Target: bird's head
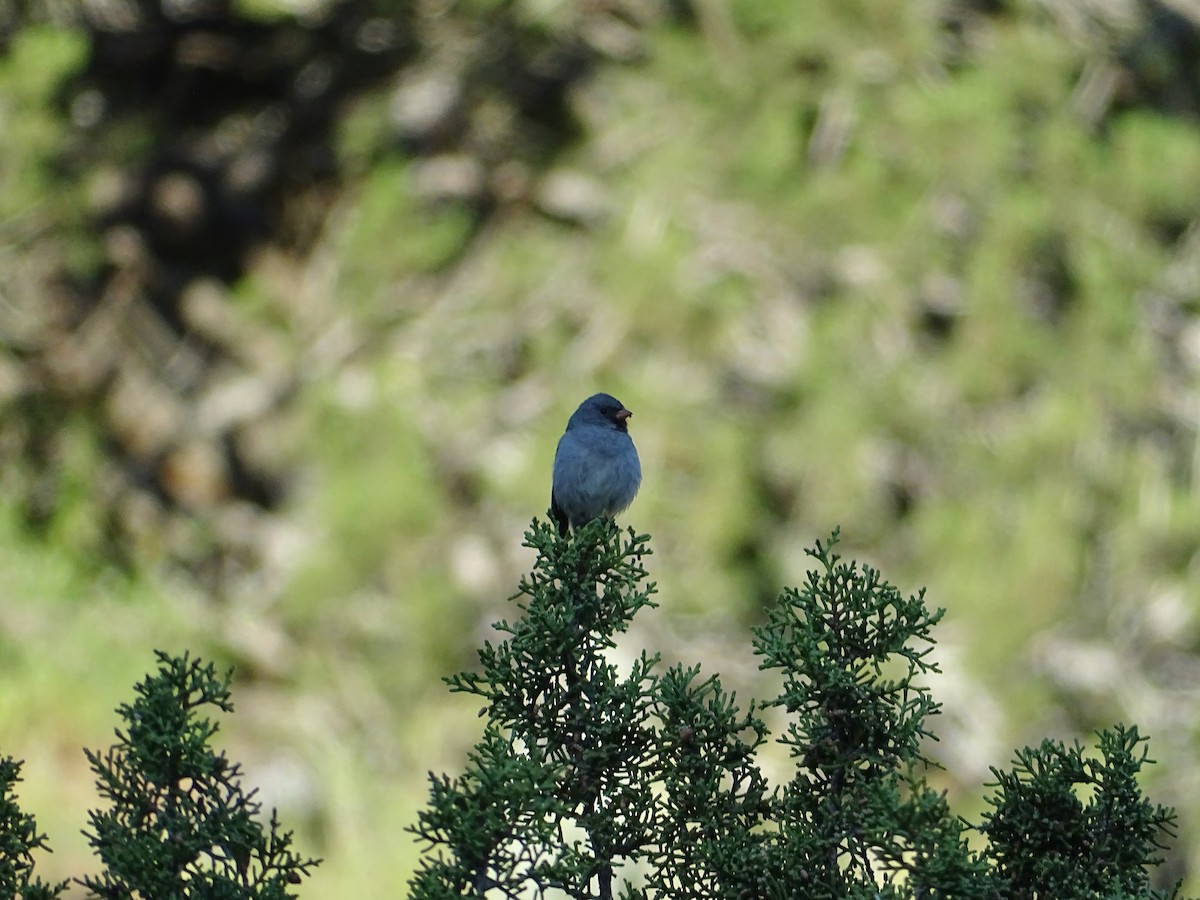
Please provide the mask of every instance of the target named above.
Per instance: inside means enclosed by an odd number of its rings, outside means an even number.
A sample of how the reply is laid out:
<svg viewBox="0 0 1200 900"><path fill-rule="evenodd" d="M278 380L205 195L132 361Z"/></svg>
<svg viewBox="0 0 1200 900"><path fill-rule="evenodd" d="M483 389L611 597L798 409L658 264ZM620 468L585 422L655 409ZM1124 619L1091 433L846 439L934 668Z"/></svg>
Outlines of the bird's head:
<svg viewBox="0 0 1200 900"><path fill-rule="evenodd" d="M602 426L613 428L622 432L627 432L627 421L633 414L619 400L608 394L600 393L590 397L579 406L568 422L568 428L580 425Z"/></svg>

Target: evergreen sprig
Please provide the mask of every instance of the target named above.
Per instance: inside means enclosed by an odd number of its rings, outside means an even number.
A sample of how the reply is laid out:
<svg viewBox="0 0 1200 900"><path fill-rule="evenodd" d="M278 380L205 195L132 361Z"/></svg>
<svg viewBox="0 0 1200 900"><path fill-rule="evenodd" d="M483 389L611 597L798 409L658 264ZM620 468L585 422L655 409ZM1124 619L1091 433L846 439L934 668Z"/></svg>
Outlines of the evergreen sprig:
<svg viewBox="0 0 1200 900"><path fill-rule="evenodd" d="M789 712L786 734L777 740L787 746L796 766L794 777L774 796L771 815L779 834L769 843L770 890L786 897L787 885L804 884L807 898L906 896L915 886L940 896L973 897L978 866L973 863L959 823L950 815L943 798L926 786L922 772L933 764L923 753L922 740L934 738L926 720L940 709L919 677L939 670L930 659L932 629L945 612L926 609L923 592L906 597L873 568L843 561L831 550L839 538L836 530L829 540L807 551L818 567L809 571L803 589L785 589L764 626L754 631L754 645L763 669L778 672L783 679L779 695L766 703Z"/></svg>
<svg viewBox="0 0 1200 900"><path fill-rule="evenodd" d="M764 669L780 671L784 682L781 694L769 702L794 714L784 741L806 769L838 792L850 780L890 770L907 761L929 764L921 752L921 739L934 737L925 726L925 718L939 711L927 688L917 681L917 676L940 670L928 657L933 645L930 633L946 610L927 611L922 593L906 598L871 567L842 562L831 549L838 536L836 531L828 542L806 551L821 567L808 573L804 589L786 589L769 613L767 626L755 630L754 645Z"/></svg>
<svg viewBox="0 0 1200 900"><path fill-rule="evenodd" d="M242 768L208 746L219 726L200 714L206 707L232 713L229 673L218 677L214 665L157 651L158 672L135 686L138 699L117 709L126 726L116 731L117 744L104 753L85 750L107 808L89 812L91 827L86 836L105 866L103 873L80 880L96 897L126 900L133 897L220 900L283 900L318 861L300 857L291 850L291 832L282 832L273 813L267 828L257 820L262 805L241 786Z"/></svg>
<svg viewBox="0 0 1200 900"><path fill-rule="evenodd" d="M1071 746L1045 739L1039 747L1018 750L1010 770L993 769L995 794L986 799L991 808L979 830L989 838L989 854L1001 886L998 897L1021 897L1024 884L1038 884L1043 895L1085 898L1164 898L1178 896L1178 886L1170 892L1153 888L1149 872L1162 861L1163 838L1175 836L1175 815L1172 809L1150 803L1142 794L1136 776L1149 761L1145 738L1133 727L1118 726L1099 735L1098 755L1090 754L1079 742Z"/></svg>

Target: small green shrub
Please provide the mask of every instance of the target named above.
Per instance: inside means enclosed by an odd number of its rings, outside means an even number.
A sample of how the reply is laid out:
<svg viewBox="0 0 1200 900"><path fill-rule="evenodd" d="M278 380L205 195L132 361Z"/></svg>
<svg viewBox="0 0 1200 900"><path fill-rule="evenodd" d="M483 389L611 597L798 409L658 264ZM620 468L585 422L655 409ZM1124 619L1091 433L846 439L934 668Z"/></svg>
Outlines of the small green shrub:
<svg viewBox="0 0 1200 900"><path fill-rule="evenodd" d="M117 710L125 725L116 731L117 743L105 752L85 751L107 807L91 811L87 838L105 866L100 874L77 879L93 897L111 899L202 900L284 900L319 861L303 858L291 849L292 833L282 831L274 813L266 827L258 820L262 805L241 784L242 768L209 745L219 726L201 714L209 707L232 713L228 675L218 676L212 664L158 652L158 672L136 685L137 699ZM39 900L57 897L68 883L48 886L32 875L32 850L46 849L45 836L38 834L33 818L22 813L9 793L19 778L20 762L0 760L0 897Z"/></svg>

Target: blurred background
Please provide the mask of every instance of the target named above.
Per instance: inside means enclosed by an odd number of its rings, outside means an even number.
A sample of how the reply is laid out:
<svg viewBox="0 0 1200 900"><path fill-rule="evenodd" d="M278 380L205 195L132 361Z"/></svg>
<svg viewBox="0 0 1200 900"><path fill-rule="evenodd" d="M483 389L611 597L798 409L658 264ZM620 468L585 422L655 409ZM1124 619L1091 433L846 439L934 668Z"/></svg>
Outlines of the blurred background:
<svg viewBox="0 0 1200 900"><path fill-rule="evenodd" d="M426 771L456 771L481 728L476 704L447 694L440 677L468 666L531 560L521 534L546 509L554 444L579 400L605 389L629 405L646 481L624 522L651 535L661 609L644 612L631 642L722 674L744 700L761 688L747 634L782 587L803 581L806 547L841 526L842 550L948 613L939 629L940 779L960 814L977 817L989 769L1046 736L1069 741L1121 721L1151 735L1150 798L1179 807L1182 825L1162 875L1200 890L1200 585L1200 442L1200 6L1190 0L3 0L0 28L0 752L27 759L20 800L51 839L44 878L96 870L80 829L97 800L81 749L109 746L117 707L154 665L153 647L236 666L235 705L217 738L321 865L300 896L379 898L401 895L418 853L405 829L425 800Z"/></svg>

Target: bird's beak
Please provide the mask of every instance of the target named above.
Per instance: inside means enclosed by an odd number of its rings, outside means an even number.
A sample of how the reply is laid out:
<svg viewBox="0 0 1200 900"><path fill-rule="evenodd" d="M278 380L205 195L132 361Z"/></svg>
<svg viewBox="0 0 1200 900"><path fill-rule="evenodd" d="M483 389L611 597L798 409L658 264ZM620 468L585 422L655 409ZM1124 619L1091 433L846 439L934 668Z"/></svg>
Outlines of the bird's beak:
<svg viewBox="0 0 1200 900"><path fill-rule="evenodd" d="M623 408L617 412L614 417L617 422L623 422L632 416L632 412L627 409Z"/></svg>

